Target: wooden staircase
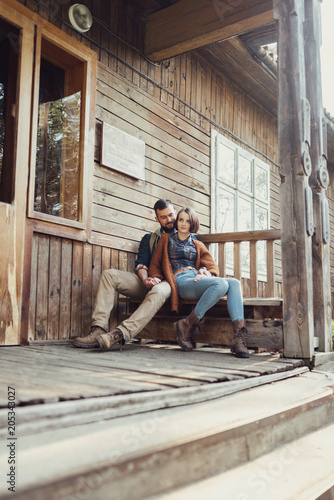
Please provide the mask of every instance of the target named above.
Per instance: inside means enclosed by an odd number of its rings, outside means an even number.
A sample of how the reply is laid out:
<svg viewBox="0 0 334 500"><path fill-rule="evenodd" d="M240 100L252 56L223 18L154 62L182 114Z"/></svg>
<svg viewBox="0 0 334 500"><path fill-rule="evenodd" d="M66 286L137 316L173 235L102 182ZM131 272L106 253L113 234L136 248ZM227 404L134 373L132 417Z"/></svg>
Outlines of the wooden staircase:
<svg viewBox="0 0 334 500"><path fill-rule="evenodd" d="M16 493L1 491L1 499L50 500L85 499L89 500L196 499L238 500L245 499L316 499L327 500L334 491L334 400L333 396L334 376L300 367L294 370L289 378L264 385L192 405L185 399L182 406L151 411L137 409L137 413L117 418L107 418L80 425L63 425L60 420L56 429L45 429L39 436L35 433L19 436L19 486ZM96 410L102 411L96 398Z"/></svg>

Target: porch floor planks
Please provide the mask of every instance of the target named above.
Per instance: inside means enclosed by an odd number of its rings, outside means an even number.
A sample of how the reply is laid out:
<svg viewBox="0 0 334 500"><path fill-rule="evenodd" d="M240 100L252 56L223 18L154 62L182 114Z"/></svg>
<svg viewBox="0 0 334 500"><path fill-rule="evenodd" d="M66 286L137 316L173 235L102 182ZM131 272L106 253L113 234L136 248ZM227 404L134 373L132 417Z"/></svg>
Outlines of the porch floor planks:
<svg viewBox="0 0 334 500"><path fill-rule="evenodd" d="M184 353L179 347L169 348L165 345L161 346L156 345L150 346L126 345L122 352L114 351L103 353L97 350L85 351L83 354L88 363L98 362L100 368L95 367L94 369L117 368L128 371L137 370L155 377L159 374L164 376L169 377L191 380L207 382L215 382L227 380L235 380L257 376L261 374L274 373L278 371L282 371L282 368L287 369L285 364L266 366L262 363L262 368L256 361L256 366L245 369L243 366L245 363L240 363L240 368L233 369L234 363L233 356L227 353L227 358L232 358L226 362L225 357L222 352L217 352L217 356L215 360L212 352L206 353L200 351L196 357L195 350L191 353ZM225 366L227 362L231 363L228 368ZM145 350L144 357L142 349Z"/></svg>
<svg viewBox="0 0 334 500"><path fill-rule="evenodd" d="M138 382L124 379L108 380L107 375L104 379L97 380L92 378L89 373L79 377L75 372L65 372L60 369L39 376L33 373L33 370L26 370L24 375L15 374L13 371L6 371L1 369L3 386L8 386L16 388L16 404L31 404L56 401L88 398L147 391L153 391L172 387L170 386L142 381ZM0 406L5 407L8 403L6 397L0 397Z"/></svg>
<svg viewBox="0 0 334 500"><path fill-rule="evenodd" d="M187 354L177 346L156 344L141 346L135 343L124 346L123 351L114 350L103 353L97 349L89 350L77 349L68 344L38 345L1 348L1 368L2 380L9 385L17 387L18 404L31 404L61 401L163 390L173 388L192 387L220 382L252 378L293 369L304 364L299 360L286 360L269 354L261 355L252 355L247 359L239 359L231 355L227 349L209 348L197 349ZM7 402L1 394L0 405L5 407ZM16 369L20 364L20 370Z"/></svg>
<svg viewBox="0 0 334 500"><path fill-rule="evenodd" d="M171 374L165 374L161 375L154 371L154 377L152 377L152 370L149 372L144 371L139 363L132 363L130 369L128 365L118 367L116 362L111 364L114 366L102 364L100 359L96 359L88 365L83 359L76 363L70 355L66 360L66 355L62 354L62 359L48 357L47 367L62 368L64 372L68 374L74 373L73 378L71 375L71 380L79 378L80 382L84 381L86 383L93 381L108 385L110 385L105 383L111 378L112 381L119 381L116 383L122 383L127 380L131 381L162 385L164 387L177 387L187 385L198 385L202 380L199 373L194 381L190 380L191 376L189 373L189 379L186 384L184 379L188 379L188 377L179 378L175 373ZM27 363L34 364L33 360L27 359ZM203 381L208 381L206 376ZM12 361L15 361L13 357Z"/></svg>
<svg viewBox="0 0 334 500"><path fill-rule="evenodd" d="M295 367L303 366L303 361L299 359L288 359L280 358L278 354L274 355L267 353L252 355L247 359L243 359L237 358L230 353L229 349L213 348L202 348L186 353L175 345L149 344L142 346L135 344L127 344L122 351L114 350L103 353L96 349L92 350L81 351L83 355L97 355L99 359L99 365L103 358L103 365L111 363L114 366L120 366L123 362L127 370L138 359L140 362L141 366L149 367L149 362L153 367L155 362L160 367L166 363L170 366L176 364L183 367L190 365L203 368L214 369L224 371L228 369L245 374L245 376L254 376L254 373L265 374L283 371L291 369ZM70 352L68 347L63 346L51 346L61 350L64 354ZM84 363L91 362L87 356ZM37 349L47 349L43 345Z"/></svg>
<svg viewBox="0 0 334 500"><path fill-rule="evenodd" d="M249 376L254 376L254 373L250 372L227 370L219 364L212 366L208 363L204 364L188 360L187 358L180 359L185 353L176 347L177 354L171 353L165 359L160 355L162 351L151 353L150 349L146 347L146 351L143 359L142 346L126 345L122 352L116 350L111 352L103 353L96 349L87 351L81 350L83 358L81 364L90 364L96 370L114 369L117 368L128 373L135 370L139 373L143 373L154 375L154 378L158 376L171 377L174 379L180 378L181 380L186 379L197 381L213 382L225 380L232 380ZM68 349L62 351L62 359L66 356L70 356ZM138 355L132 355L139 349Z"/></svg>
<svg viewBox="0 0 334 500"><path fill-rule="evenodd" d="M228 457L228 447L235 436L234 429L240 429L247 438L244 443L246 453L256 456L255 444L259 442L260 449L263 443L259 437L259 432L273 436L271 426L266 426L266 419L274 418L286 426L278 434L283 437L288 429L291 435L298 424L297 419L291 429L291 418L294 418L298 405L331 397L332 392L324 375L306 373L287 381L283 381L278 384L263 386L252 391L245 391L212 401L199 404L154 412L84 425L75 425L55 431L51 429L20 437L20 484L23 498L38 500L45 499L68 498L74 495L80 480L98 472L101 482L93 483L94 492L87 488L91 498L110 498L110 492L114 491L119 499L148 498L132 490L132 496L126 496L122 489L123 483L132 479L125 475L140 466L145 474L144 486L151 481L168 480L170 476L170 469L160 469L165 475L164 479L159 478L154 469L155 464L164 464L163 457L169 458L173 473L178 474L182 469L182 454L194 471L202 471L206 455L200 455L197 450L202 451L220 436L219 444L221 447L226 435L227 443L222 453ZM290 415L290 419L284 424L284 415ZM219 465L220 461L216 459L211 462ZM298 415L306 414L301 408ZM195 453L192 443L196 443ZM180 453L173 452L180 448Z"/></svg>
<svg viewBox="0 0 334 500"><path fill-rule="evenodd" d="M103 369L103 367L96 367L92 370L81 367L74 367L61 361L49 362L47 367L37 366L33 360L24 360L20 357L24 364L23 373L15 373L16 368L13 358L11 361L2 359L1 370L3 384L17 388L17 404L26 404L38 402L50 402L54 401L87 398L150 391L195 385L199 385L204 382L185 379L180 380L175 377L166 377L158 375L151 375L132 371L128 372L110 369ZM7 400L1 397L0 406L7 406Z"/></svg>
<svg viewBox="0 0 334 500"><path fill-rule="evenodd" d="M155 363L150 362L148 366L140 360L124 360L119 362L113 358L107 361L102 352L95 350L85 351L81 351L82 357L74 363L73 356L67 354L67 364L65 358L69 348L67 346L67 351L61 353L62 359L57 358L54 356L48 359L48 366L75 368L88 373L100 373L102 379L107 378L111 376L115 379L119 378L131 380L140 380L152 383L158 383L172 387L195 385L200 383L234 379L239 377L231 375L226 375L223 370L213 370L209 367L204 369L194 366L185 368L162 363L163 367L157 360ZM89 369L88 370L86 360L90 359ZM120 356L124 355L126 351L121 351ZM33 363L28 356L28 361ZM85 372L80 378L85 377ZM77 349L74 354L78 355ZM95 358L93 360L88 358ZM108 353L109 355L114 353Z"/></svg>

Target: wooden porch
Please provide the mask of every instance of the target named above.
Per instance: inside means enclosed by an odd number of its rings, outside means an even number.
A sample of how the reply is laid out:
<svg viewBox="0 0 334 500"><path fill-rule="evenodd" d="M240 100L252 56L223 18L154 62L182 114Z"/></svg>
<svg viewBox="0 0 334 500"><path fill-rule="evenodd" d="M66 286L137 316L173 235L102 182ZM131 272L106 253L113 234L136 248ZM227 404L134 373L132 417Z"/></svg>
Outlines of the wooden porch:
<svg viewBox="0 0 334 500"><path fill-rule="evenodd" d="M227 349L204 348L185 353L177 345L153 344L144 346L134 343L126 344L122 350L103 353L96 349L87 351L73 348L70 343L49 343L2 348L0 373L3 389L0 401L1 437L18 453L18 460L15 492L8 490L9 484L1 483L0 497L4 499L10 498L43 500L84 498L94 500L116 499L139 500L160 494L167 498L200 498L197 493L208 487L212 498L216 498L240 467L244 474L252 475L251 465L277 448L285 457L295 448L295 455L289 463L293 476L295 464L300 463L304 440L316 439L321 453L321 477L312 475L314 498L320 498L320 493L331 488L332 447L326 446L334 436L333 374L309 370L301 360L281 358L279 354L253 352L248 360L236 359ZM8 400L15 394L14 425L8 423ZM245 484L227 489L224 498L231 500ZM6 468L9 450L2 446L0 459ZM295 483L291 487L297 499L305 498ZM185 488L184 493L168 493L174 488ZM259 498L256 488L248 498ZM271 490L274 485L269 484L266 492L272 498ZM292 475L286 474L287 481L292 481ZM280 500L291 497L280 495ZM309 484L303 477L303 486ZM319 440L319 433L326 437Z"/></svg>

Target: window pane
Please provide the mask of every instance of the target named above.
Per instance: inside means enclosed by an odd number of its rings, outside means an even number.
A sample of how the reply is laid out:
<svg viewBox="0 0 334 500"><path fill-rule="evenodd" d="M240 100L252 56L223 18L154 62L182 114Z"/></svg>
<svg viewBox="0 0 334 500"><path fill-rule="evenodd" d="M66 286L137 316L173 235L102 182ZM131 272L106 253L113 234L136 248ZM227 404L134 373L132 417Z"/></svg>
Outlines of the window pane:
<svg viewBox="0 0 334 500"><path fill-rule="evenodd" d="M242 277L247 278L251 277L250 276L250 258L249 243L247 242L241 242L240 248L241 268Z"/></svg>
<svg viewBox="0 0 334 500"><path fill-rule="evenodd" d="M265 241L259 241L257 244L257 260L258 272L259 278L265 281L266 279L266 245ZM268 210L260 206L256 206L255 211L255 230L264 230L268 229Z"/></svg>
<svg viewBox="0 0 334 500"><path fill-rule="evenodd" d="M219 190L219 202L218 225L218 232L233 232L235 229L235 195L227 191L223 192L223 190Z"/></svg>
<svg viewBox="0 0 334 500"><path fill-rule="evenodd" d="M262 207L256 206L255 211L255 229L268 229L268 211L267 209Z"/></svg>
<svg viewBox="0 0 334 500"><path fill-rule="evenodd" d="M258 241L257 244L257 263L259 280L260 278L262 281L266 281L267 277L266 255L266 242L264 241Z"/></svg>
<svg viewBox="0 0 334 500"><path fill-rule="evenodd" d="M79 185L80 171L79 167L80 135L81 91L66 96L65 81L65 71L49 62L42 59L40 83L40 101L38 113L38 120L36 162L35 197L34 209L39 212L72 220L79 220Z"/></svg>
<svg viewBox="0 0 334 500"><path fill-rule="evenodd" d="M252 193L252 164L250 160L241 155L239 155L238 176L238 183L239 189L241 189L249 193Z"/></svg>
<svg viewBox="0 0 334 500"><path fill-rule="evenodd" d="M217 220L218 218L218 232L231 232L235 231L235 194L225 190L219 189L219 210ZM225 254L226 266L227 274L233 274L234 257L233 252L233 243L227 243L225 246Z"/></svg>
<svg viewBox="0 0 334 500"><path fill-rule="evenodd" d="M241 197L239 197L238 202L238 230L241 231L248 231L252 230L252 204L251 200L248 200Z"/></svg>
<svg viewBox="0 0 334 500"><path fill-rule="evenodd" d="M265 201L268 201L268 172L262 168L257 165L256 167L256 171L255 175L256 179L255 181L256 187L256 197L261 199Z"/></svg>
<svg viewBox="0 0 334 500"><path fill-rule="evenodd" d="M217 171L219 178L228 183L235 184L235 151L218 141L218 162Z"/></svg>

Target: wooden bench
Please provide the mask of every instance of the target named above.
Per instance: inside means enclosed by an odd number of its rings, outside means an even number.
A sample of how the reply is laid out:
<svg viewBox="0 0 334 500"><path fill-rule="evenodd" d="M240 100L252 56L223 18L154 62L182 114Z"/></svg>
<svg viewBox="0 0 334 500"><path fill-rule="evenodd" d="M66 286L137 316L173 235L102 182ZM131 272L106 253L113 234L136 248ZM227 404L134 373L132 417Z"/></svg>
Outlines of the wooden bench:
<svg viewBox="0 0 334 500"><path fill-rule="evenodd" d="M214 243L218 245L218 265L221 276L227 276L225 244L231 241L234 245L234 277L241 280L244 290L247 289L249 296L244 298L244 311L249 333L248 344L249 348L262 348L270 351L283 349L283 334L282 313L283 299L275 296L275 274L274 241L280 239L280 232L275 230L268 231L257 231L201 235L197 237L208 246ZM226 298L222 298L216 305L207 312L201 332L196 338L196 343L227 346L231 343L233 334L232 323L228 315ZM149 339L163 341L176 342L176 335L173 329L173 323L180 318L188 315L195 306L197 301L181 300L179 314L171 313L169 301L165 304L145 328L136 337L140 339ZM257 241L266 241L266 270L267 278L265 283L261 282L261 288L259 284L257 266ZM241 259L240 244L245 241L249 241L250 268L248 281L241 277ZM124 319L134 312L140 302L124 297L120 297L118 302L127 304L125 310L120 313L120 320ZM265 296L258 297L259 287Z"/></svg>

